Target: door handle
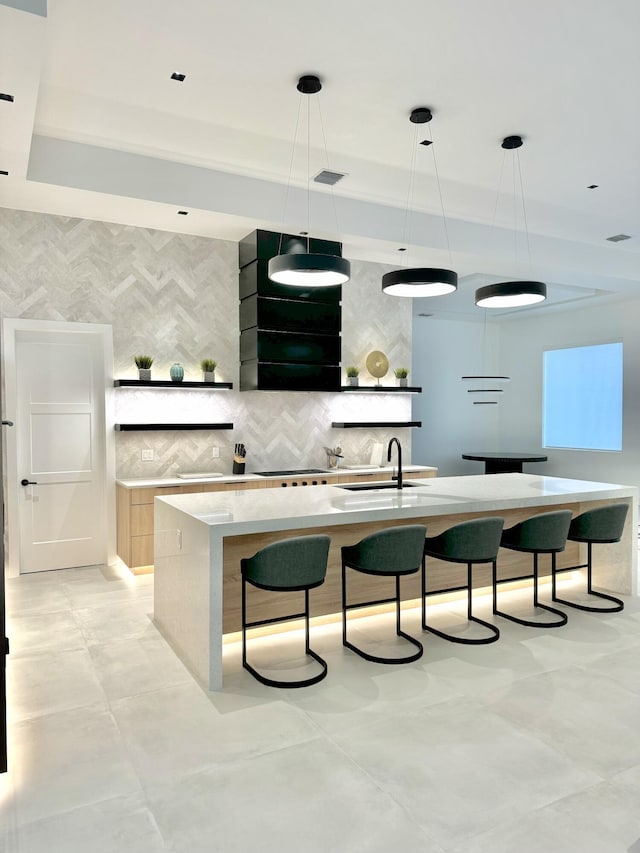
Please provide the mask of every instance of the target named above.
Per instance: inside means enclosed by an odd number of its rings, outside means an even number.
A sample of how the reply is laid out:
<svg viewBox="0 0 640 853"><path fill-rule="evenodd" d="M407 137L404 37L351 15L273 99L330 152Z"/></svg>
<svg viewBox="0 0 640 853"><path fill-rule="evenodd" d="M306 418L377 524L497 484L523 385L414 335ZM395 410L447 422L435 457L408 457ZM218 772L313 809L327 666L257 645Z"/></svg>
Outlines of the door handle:
<svg viewBox="0 0 640 853"><path fill-rule="evenodd" d="M2 425L11 426L15 425L14 424L14 422L10 420L2 420Z"/></svg>
<svg viewBox="0 0 640 853"><path fill-rule="evenodd" d="M21 480L21 485L27 487L25 486L31 485L35 485L39 484L35 481L31 481L25 478Z"/></svg>

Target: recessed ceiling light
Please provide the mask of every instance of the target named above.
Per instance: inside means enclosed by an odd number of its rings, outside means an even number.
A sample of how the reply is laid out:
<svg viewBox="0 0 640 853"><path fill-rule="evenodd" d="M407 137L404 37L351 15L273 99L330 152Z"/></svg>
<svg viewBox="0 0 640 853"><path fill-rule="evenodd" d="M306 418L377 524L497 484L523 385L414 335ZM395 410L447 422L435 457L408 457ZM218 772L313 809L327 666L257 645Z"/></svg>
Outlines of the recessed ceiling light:
<svg viewBox="0 0 640 853"><path fill-rule="evenodd" d="M425 146L430 146L432 143L433 145L432 140L426 139L422 141L418 144Z"/></svg>
<svg viewBox="0 0 640 853"><path fill-rule="evenodd" d="M0 170L0 175L4 176L8 176L9 172L4 170Z"/></svg>
<svg viewBox="0 0 640 853"><path fill-rule="evenodd" d="M180 82L184 82L185 78L186 80L186 75L181 73L174 72L171 76L171 79Z"/></svg>
<svg viewBox="0 0 640 853"><path fill-rule="evenodd" d="M6 93L1 93L0 91L0 100L2 100L10 102L14 102L14 96Z"/></svg>
<svg viewBox="0 0 640 853"><path fill-rule="evenodd" d="M598 188L599 185L591 184L593 185L588 185L588 187L587 188L592 190Z"/></svg>
<svg viewBox="0 0 640 853"><path fill-rule="evenodd" d="M618 234L610 237L606 238L607 241L613 242L617 242L624 241L632 238L631 237L630 235L622 234Z"/></svg>
<svg viewBox="0 0 640 853"><path fill-rule="evenodd" d="M184 215L184 216L188 215L188 211L184 210L179 210L177 211L178 215Z"/></svg>

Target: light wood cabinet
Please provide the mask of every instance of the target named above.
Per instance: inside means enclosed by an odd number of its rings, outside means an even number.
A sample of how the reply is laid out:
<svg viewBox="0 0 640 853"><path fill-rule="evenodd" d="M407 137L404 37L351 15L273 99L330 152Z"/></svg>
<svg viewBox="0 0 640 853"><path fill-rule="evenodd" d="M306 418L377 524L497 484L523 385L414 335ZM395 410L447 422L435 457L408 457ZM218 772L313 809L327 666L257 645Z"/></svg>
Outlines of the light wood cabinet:
<svg viewBox="0 0 640 853"><path fill-rule="evenodd" d="M266 478L261 480L238 482L215 482L132 489L117 484L117 545L118 557L136 574L151 572L154 559L154 498L158 496L264 488L297 488L315 485L381 481L389 480L392 476L390 471L361 474L347 472L337 475L305 475L274 479ZM435 471L406 472L406 479L413 479L436 476Z"/></svg>
<svg viewBox="0 0 640 853"><path fill-rule="evenodd" d="M159 496L233 490L244 488L264 488L264 484L258 480L238 483L212 483L191 484L133 489L129 489L117 484L117 550L119 558L135 573L139 574L152 570L154 543L154 497Z"/></svg>

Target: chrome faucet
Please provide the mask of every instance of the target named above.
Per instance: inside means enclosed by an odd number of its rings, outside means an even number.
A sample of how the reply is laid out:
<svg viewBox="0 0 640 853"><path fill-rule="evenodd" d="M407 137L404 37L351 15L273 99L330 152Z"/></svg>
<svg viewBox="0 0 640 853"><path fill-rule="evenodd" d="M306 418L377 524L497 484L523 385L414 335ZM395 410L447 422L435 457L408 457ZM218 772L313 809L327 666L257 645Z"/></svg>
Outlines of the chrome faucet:
<svg viewBox="0 0 640 853"><path fill-rule="evenodd" d="M397 489L403 489L402 450L401 445L397 437L394 437L389 441L387 455L387 461L390 462L391 460L392 447L394 443L397 445L397 455L398 457L397 474L392 476L392 480L397 480Z"/></svg>

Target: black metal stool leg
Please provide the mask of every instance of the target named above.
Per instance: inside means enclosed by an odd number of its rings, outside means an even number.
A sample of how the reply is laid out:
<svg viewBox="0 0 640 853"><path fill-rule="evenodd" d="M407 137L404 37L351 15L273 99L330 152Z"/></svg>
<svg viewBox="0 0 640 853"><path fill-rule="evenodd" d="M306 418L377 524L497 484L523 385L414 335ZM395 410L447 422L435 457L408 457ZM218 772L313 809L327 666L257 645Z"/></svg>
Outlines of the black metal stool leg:
<svg viewBox="0 0 640 853"><path fill-rule="evenodd" d="M613 607L596 607L582 604L559 597L556 593L555 570L553 573L552 596L553 601L559 602L566 606L589 612L621 612L624 608L624 602L616 597L607 594L594 591L592 587L592 542L587 542L588 552L586 568L587 568L587 595L599 598L614 603Z"/></svg>
<svg viewBox="0 0 640 853"><path fill-rule="evenodd" d="M243 576L242 581L242 594L241 598L242 606L241 610L242 626L242 664L246 669L247 663L246 640L246 582Z"/></svg>
<svg viewBox="0 0 640 853"><path fill-rule="evenodd" d="M246 628L258 624L267 624L271 622L283 621L278 619L266 620L256 623L248 623L246 619L246 582L243 577L242 584L242 666L252 674L254 678L266 686L290 688L301 688L318 683L326 677L328 670L327 662L310 648L309 603L309 590L305 588L305 607L304 614L295 614L305 616L305 653L320 665L321 671L308 679L288 681L269 678L261 674L248 662L247 655ZM291 617L282 617L286 619Z"/></svg>
<svg viewBox="0 0 640 853"><path fill-rule="evenodd" d="M380 602L363 602L353 605L347 604L346 595L346 566L343 561L342 570L342 599L343 633L343 645L361 657L371 662L392 665L410 663L415 661L422 657L424 649L421 643L401 630L400 611L400 576L395 574L396 588L395 602L396 608L396 634L418 649L416 653L398 658L384 657L373 655L358 647L347 639L347 610L354 609Z"/></svg>
<svg viewBox="0 0 640 853"><path fill-rule="evenodd" d="M538 595L538 552L533 552L533 603L534 607L560 617L552 622L544 622L521 618L497 609L497 580L494 573L494 614L509 620L529 627L544 628L548 628L561 627L567 623L567 615L562 611L539 602ZM555 572L556 554L552 552L552 579Z"/></svg>
<svg viewBox="0 0 640 853"><path fill-rule="evenodd" d="M467 615L468 621L481 625L486 628L491 632L491 636L480 638L465 638L456 636L434 628L426 624L426 594L425 585L426 571L423 564L423 600L422 604L423 620L423 629L451 642L468 645L478 645L489 644L495 642L499 639L500 635L499 629L495 626L477 617L473 616L472 609L472 569L473 563L469 562L467 565L467 575L468 579L467 592ZM493 561L494 571L495 574L495 561Z"/></svg>

